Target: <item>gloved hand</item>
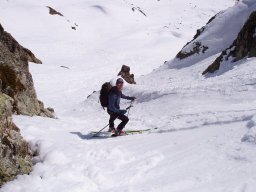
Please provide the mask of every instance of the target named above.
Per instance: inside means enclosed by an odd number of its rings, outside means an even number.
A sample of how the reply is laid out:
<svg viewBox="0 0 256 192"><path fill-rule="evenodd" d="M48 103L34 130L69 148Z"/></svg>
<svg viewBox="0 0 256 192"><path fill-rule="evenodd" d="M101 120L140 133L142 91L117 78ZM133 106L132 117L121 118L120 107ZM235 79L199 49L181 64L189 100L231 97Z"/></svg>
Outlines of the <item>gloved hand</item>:
<svg viewBox="0 0 256 192"><path fill-rule="evenodd" d="M136 100L136 97L132 97L132 101Z"/></svg>
<svg viewBox="0 0 256 192"><path fill-rule="evenodd" d="M123 115L128 112L127 111L127 110L121 110L120 109L119 114Z"/></svg>

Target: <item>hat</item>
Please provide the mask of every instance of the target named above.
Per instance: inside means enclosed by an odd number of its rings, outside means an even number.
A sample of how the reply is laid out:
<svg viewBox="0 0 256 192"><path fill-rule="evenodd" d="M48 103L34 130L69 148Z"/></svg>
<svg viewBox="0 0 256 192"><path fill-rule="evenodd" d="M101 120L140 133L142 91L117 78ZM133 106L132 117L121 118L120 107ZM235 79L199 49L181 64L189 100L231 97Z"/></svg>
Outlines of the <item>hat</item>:
<svg viewBox="0 0 256 192"><path fill-rule="evenodd" d="M119 78L116 80L116 84L123 84L124 82L122 78Z"/></svg>

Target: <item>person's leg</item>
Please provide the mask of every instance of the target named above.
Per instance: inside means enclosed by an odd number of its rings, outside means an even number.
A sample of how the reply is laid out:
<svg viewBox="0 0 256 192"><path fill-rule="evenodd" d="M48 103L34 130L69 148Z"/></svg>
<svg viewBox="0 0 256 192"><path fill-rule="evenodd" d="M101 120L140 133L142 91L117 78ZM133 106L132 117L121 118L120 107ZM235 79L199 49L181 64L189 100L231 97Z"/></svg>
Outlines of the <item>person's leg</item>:
<svg viewBox="0 0 256 192"><path fill-rule="evenodd" d="M119 119L122 121L118 126L117 129L118 131L122 131L122 130L128 122L129 120L129 118L127 116L123 115L119 115L118 118Z"/></svg>
<svg viewBox="0 0 256 192"><path fill-rule="evenodd" d="M109 125L109 132L113 131L115 128L114 123L115 119L119 116L115 113L111 112L108 111L109 116L110 114Z"/></svg>

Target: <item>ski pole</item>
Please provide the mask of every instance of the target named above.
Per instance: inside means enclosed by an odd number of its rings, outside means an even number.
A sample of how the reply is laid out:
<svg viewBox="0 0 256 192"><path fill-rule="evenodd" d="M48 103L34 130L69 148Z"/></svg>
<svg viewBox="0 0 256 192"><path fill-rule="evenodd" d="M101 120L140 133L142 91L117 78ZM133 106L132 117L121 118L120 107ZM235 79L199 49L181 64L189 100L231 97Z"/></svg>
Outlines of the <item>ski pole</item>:
<svg viewBox="0 0 256 192"><path fill-rule="evenodd" d="M92 136L93 137L95 137L96 136L108 126L110 125L108 124L99 131Z"/></svg>
<svg viewBox="0 0 256 192"><path fill-rule="evenodd" d="M131 101L131 103L129 107L128 106L128 111L127 118L129 116L130 108L133 107L132 103L133 105L133 101Z"/></svg>

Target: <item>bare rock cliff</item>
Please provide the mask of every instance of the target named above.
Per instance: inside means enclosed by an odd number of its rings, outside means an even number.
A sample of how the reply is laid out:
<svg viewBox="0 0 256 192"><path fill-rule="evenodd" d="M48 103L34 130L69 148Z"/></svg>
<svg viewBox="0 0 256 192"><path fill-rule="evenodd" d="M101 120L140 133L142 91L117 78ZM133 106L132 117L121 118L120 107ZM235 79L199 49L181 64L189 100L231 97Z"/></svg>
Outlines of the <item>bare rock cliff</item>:
<svg viewBox="0 0 256 192"><path fill-rule="evenodd" d="M6 95L0 92L0 187L4 183L15 178L19 174L27 174L31 172L32 168L32 153L27 142L23 139L18 128L12 121L12 111L13 99Z"/></svg>
<svg viewBox="0 0 256 192"><path fill-rule="evenodd" d="M14 101L13 108L14 112L18 114L31 115L36 115L52 117L54 116L46 108L45 110L42 102L38 101L31 74L29 73L28 62L32 62L40 64L42 63L31 51L25 48L18 43L9 33L5 32L3 28L0 23L0 85L1 91L11 97Z"/></svg>
<svg viewBox="0 0 256 192"><path fill-rule="evenodd" d="M36 91L35 90L32 77L29 71L28 62L32 62L40 64L42 63L32 52L19 44L10 34L6 32L0 24L0 187L4 183L15 178L18 174L27 174L31 172L32 168L32 153L28 144L22 137L19 129L12 121L12 114L35 115L50 117L54 117L52 113L47 109L45 109L43 103L37 99Z"/></svg>

